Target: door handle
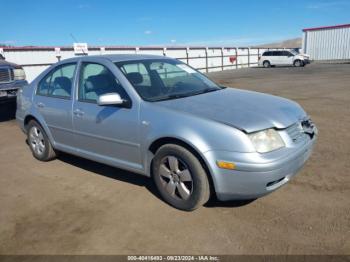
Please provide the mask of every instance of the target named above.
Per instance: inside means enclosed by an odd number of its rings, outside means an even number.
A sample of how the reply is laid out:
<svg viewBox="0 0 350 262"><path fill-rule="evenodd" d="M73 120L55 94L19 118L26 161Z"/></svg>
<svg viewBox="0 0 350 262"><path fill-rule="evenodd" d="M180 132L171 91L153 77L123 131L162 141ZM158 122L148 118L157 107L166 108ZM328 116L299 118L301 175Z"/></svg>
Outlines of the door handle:
<svg viewBox="0 0 350 262"><path fill-rule="evenodd" d="M38 109L39 108L43 108L45 105L43 103L39 102L37 104Z"/></svg>
<svg viewBox="0 0 350 262"><path fill-rule="evenodd" d="M81 117L85 114L84 113L82 110L78 109L75 109L77 110L73 111L73 114L79 117Z"/></svg>

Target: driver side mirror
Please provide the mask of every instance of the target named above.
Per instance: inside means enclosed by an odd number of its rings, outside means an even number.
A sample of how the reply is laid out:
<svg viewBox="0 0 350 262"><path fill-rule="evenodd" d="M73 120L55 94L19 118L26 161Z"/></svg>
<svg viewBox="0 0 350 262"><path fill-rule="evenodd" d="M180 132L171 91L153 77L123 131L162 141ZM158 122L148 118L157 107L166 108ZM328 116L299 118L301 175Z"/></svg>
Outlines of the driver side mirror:
<svg viewBox="0 0 350 262"><path fill-rule="evenodd" d="M117 106L121 106L129 104L127 100L122 99L118 93L106 93L108 94L104 94L98 97L97 104L100 106L113 105Z"/></svg>

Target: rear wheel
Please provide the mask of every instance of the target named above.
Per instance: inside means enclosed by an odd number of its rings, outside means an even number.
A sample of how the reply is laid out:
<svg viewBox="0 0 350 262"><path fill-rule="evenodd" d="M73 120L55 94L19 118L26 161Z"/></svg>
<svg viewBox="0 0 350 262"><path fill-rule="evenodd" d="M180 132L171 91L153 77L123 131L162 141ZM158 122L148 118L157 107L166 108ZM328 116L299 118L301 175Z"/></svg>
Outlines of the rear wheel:
<svg viewBox="0 0 350 262"><path fill-rule="evenodd" d="M209 199L210 195L209 182L206 173L199 160L188 150L181 146L173 144L168 144L159 148L153 160L153 179L161 195L166 202L179 209L189 211L193 210L206 203Z"/></svg>
<svg viewBox="0 0 350 262"><path fill-rule="evenodd" d="M40 124L33 120L31 120L28 125L27 132L27 137L30 149L31 149L33 156L37 159L41 161L48 161L53 159L57 156L45 132L41 126Z"/></svg>
<svg viewBox="0 0 350 262"><path fill-rule="evenodd" d="M266 68L272 67L271 66L271 65L269 61L264 61L263 63L263 67Z"/></svg>

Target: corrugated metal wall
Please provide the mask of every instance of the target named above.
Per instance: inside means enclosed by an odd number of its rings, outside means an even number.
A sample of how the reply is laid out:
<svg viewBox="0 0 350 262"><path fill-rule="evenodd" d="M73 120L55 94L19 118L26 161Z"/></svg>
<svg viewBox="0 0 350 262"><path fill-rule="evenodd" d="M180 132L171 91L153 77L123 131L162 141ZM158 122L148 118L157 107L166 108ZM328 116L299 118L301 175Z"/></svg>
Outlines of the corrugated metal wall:
<svg viewBox="0 0 350 262"><path fill-rule="evenodd" d="M162 55L178 59L203 72L209 72L248 67L258 65L258 57L268 48L228 47L223 48L219 47L190 47L128 47L90 47L88 53L89 55L112 54L130 54L130 53ZM45 69L52 64L58 61L57 55L59 54L61 60L76 56L72 47L62 47L59 53L56 52L54 47L12 47L10 48L4 48L3 52L7 61L22 65L26 73L28 81L31 81Z"/></svg>
<svg viewBox="0 0 350 262"><path fill-rule="evenodd" d="M304 53L308 54L312 60L350 60L350 27L343 27L341 28L328 28L313 30L305 30L303 33L303 49Z"/></svg>

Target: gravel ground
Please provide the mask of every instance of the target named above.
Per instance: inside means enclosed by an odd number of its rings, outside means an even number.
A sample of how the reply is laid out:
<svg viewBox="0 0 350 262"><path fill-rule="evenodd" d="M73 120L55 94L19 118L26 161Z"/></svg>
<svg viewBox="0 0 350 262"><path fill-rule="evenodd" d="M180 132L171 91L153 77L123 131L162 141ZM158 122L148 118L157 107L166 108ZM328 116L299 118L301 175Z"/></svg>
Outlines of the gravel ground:
<svg viewBox="0 0 350 262"><path fill-rule="evenodd" d="M278 95L295 100L310 114L320 130L320 135L313 155L301 172L288 184L272 194L252 202L220 202L212 200L204 207L190 213L177 210L161 201L150 179L131 173L90 161L63 154L56 160L46 163L41 163L32 157L21 132L13 119L13 106L0 106L0 166L0 254L231 254L350 254L350 79L350 65L311 65L304 68L253 68L213 73L209 76L224 85Z"/></svg>

